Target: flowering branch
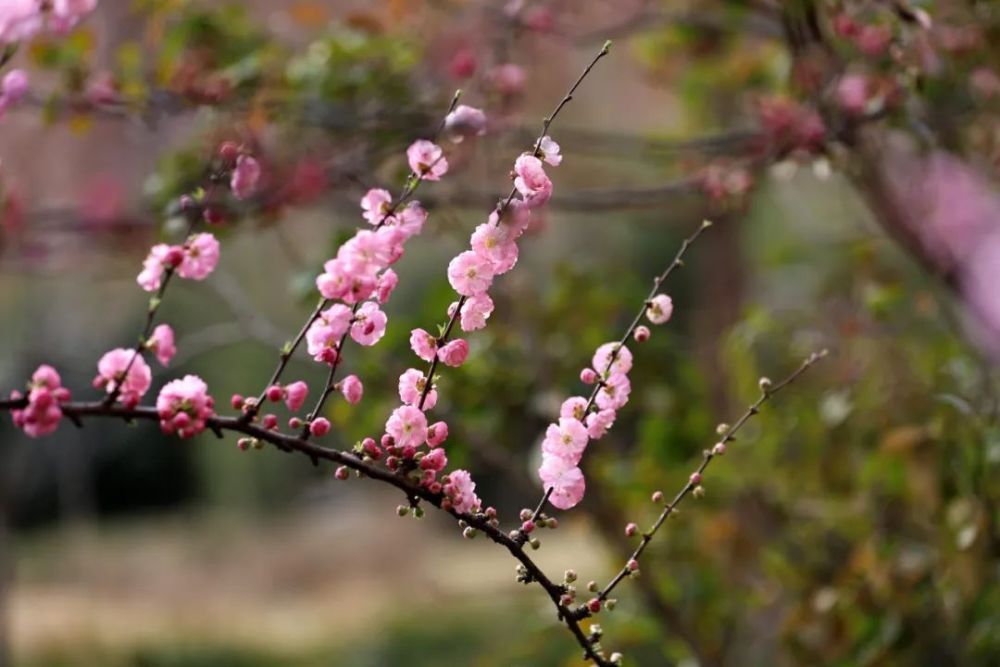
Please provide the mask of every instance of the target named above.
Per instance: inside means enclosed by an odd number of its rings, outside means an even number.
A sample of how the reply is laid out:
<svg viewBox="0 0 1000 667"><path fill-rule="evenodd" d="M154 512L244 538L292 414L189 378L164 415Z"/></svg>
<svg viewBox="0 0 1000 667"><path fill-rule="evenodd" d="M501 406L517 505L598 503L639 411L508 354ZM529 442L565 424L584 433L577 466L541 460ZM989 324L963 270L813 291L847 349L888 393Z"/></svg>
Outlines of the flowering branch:
<svg viewBox="0 0 1000 667"><path fill-rule="evenodd" d="M792 383L828 354L826 349L811 354L799 367L783 380L774 385L766 376L759 381L761 394L746 410L732 426L723 428L722 437L712 448L704 450L702 462L670 502L666 504L656 520L648 531L643 533L639 544L634 550L618 573L588 602L579 606L574 612L578 618L586 618L599 610L602 603L606 603L614 589L625 579L638 571L640 557L665 522L676 510L679 504L689 495L700 496L703 492L701 485L705 471L713 459L726 453L726 444L735 440L737 434L750 419L759 413L761 407L783 389ZM635 524L627 524L625 533L630 536L635 535L638 531ZM653 496L655 502L662 502L662 493L656 491Z"/></svg>

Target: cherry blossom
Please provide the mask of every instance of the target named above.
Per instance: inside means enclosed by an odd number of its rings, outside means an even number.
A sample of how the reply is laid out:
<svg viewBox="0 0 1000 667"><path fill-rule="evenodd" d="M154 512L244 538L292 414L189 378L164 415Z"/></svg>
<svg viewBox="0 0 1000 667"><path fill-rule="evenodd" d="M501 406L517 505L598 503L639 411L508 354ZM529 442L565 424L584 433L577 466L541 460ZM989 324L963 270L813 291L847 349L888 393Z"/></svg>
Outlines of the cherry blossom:
<svg viewBox="0 0 1000 667"><path fill-rule="evenodd" d="M307 331L306 338L308 352L317 362L332 363L336 361L340 341L351 325L354 315L350 308L342 304L334 304L320 314Z"/></svg>
<svg viewBox="0 0 1000 667"><path fill-rule="evenodd" d="M413 173L423 180L437 181L448 171L448 162L439 146L430 141L424 140L416 140L407 150L408 163Z"/></svg>
<svg viewBox="0 0 1000 667"><path fill-rule="evenodd" d="M387 317L375 302L367 301L357 311L354 321L351 325L350 335L353 340L362 346L371 346L375 344L384 336L387 322Z"/></svg>
<svg viewBox="0 0 1000 667"><path fill-rule="evenodd" d="M145 360L132 349L116 348L103 355L98 363L98 374L93 381L94 388L106 388L108 393L117 392L120 399L125 406L132 407L137 405L150 386L152 377L151 371Z"/></svg>
<svg viewBox="0 0 1000 667"><path fill-rule="evenodd" d="M361 206L363 210L363 218L373 225L378 225L384 220L389 210L392 199L391 195L386 189L374 188L369 190L361 200Z"/></svg>
<svg viewBox="0 0 1000 667"><path fill-rule="evenodd" d="M545 204L551 196L553 187L551 181L545 173L541 160L531 155L525 154L517 158L514 169L515 175L514 186L523 197L525 202L532 208Z"/></svg>
<svg viewBox="0 0 1000 667"><path fill-rule="evenodd" d="M652 298L646 310L646 317L654 324L663 324L670 320L673 312L673 305L671 297L665 294L658 294ZM620 372L628 372L626 370Z"/></svg>
<svg viewBox="0 0 1000 667"><path fill-rule="evenodd" d="M167 434L176 434L182 438L189 438L202 432L206 425L206 420L214 416L214 400L207 394L207 385L199 376L187 375L183 378L171 381L162 388L157 398L156 406L161 428Z"/></svg>
<svg viewBox="0 0 1000 667"><path fill-rule="evenodd" d="M411 330L410 341L410 347L419 358L429 362L433 360L437 353L437 339L425 330L420 328Z"/></svg>
<svg viewBox="0 0 1000 667"><path fill-rule="evenodd" d="M473 251L465 251L451 260L447 271L450 284L457 293L470 297L483 293L490 287L494 274L492 262Z"/></svg>
<svg viewBox="0 0 1000 667"><path fill-rule="evenodd" d="M176 269L179 276L186 279L203 280L214 271L219 259L219 241L210 233L200 233L192 236L185 245L184 259Z"/></svg>
<svg viewBox="0 0 1000 667"><path fill-rule="evenodd" d="M475 492L476 485L468 471L461 469L450 472L447 477L448 480L443 489L453 508L459 512L466 513L478 510L482 504Z"/></svg>
<svg viewBox="0 0 1000 667"><path fill-rule="evenodd" d="M294 412L298 412L302 407L308 395L309 391L308 385L303 381L297 381L284 386L284 401L289 411Z"/></svg>
<svg viewBox="0 0 1000 667"><path fill-rule="evenodd" d="M587 435L589 435L591 440L601 440L615 422L615 418L618 414L613 410L598 410L600 411L590 413L587 417Z"/></svg>
<svg viewBox="0 0 1000 667"><path fill-rule="evenodd" d="M627 403L631 389L631 385L627 376L623 373L614 373L604 383L598 392L596 398L596 403L600 409L618 410Z"/></svg>
<svg viewBox="0 0 1000 667"><path fill-rule="evenodd" d="M70 391L61 385L61 379L57 371L49 365L42 364L33 373L28 387L27 404L26 408L11 411L15 426L21 429L29 436L35 438L50 434L56 430L63 415L60 404L70 400ZM10 398L16 400L24 397L20 391L11 391Z"/></svg>
<svg viewBox="0 0 1000 667"><path fill-rule="evenodd" d="M592 359L592 366L600 375L605 376L611 373L627 373L632 369L633 359L631 351L624 345L619 346L619 342L609 342L598 347ZM618 352L612 365L611 358L617 348Z"/></svg>
<svg viewBox="0 0 1000 667"><path fill-rule="evenodd" d="M426 386L426 377L423 372L416 369L410 368L402 374L399 379L398 388L400 399L404 404L408 405L417 406ZM428 392L424 401L423 410L430 410L436 405L438 394L436 389L432 388Z"/></svg>
<svg viewBox="0 0 1000 667"><path fill-rule="evenodd" d="M482 110L465 105L459 105L446 116L444 128L450 139L455 143L459 143L466 138L485 135L486 131L486 116Z"/></svg>
<svg viewBox="0 0 1000 667"><path fill-rule="evenodd" d="M421 459L419 465L422 470L431 470L437 472L443 470L447 465L448 460L444 448L440 448L433 449Z"/></svg>
<svg viewBox="0 0 1000 667"><path fill-rule="evenodd" d="M588 436L587 431L583 424L576 418L568 418L562 417L557 424L549 424L542 445L543 454L562 457L576 464L580 460L588 442Z"/></svg>
<svg viewBox="0 0 1000 667"><path fill-rule="evenodd" d="M171 326L163 323L155 327L149 339L145 344L146 349L154 353L157 359L162 366L167 367L173 357L176 353L175 338L174 332Z"/></svg>
<svg viewBox="0 0 1000 667"><path fill-rule="evenodd" d="M486 321L494 310L494 303L489 295L485 292L468 298L462 306L460 316L460 326L463 331L468 332L481 329L486 326Z"/></svg>
<svg viewBox="0 0 1000 667"><path fill-rule="evenodd" d="M541 155L543 161L553 166L560 166L562 159L560 152L560 146L549 135L544 135L538 145L538 149Z"/></svg>
<svg viewBox="0 0 1000 667"><path fill-rule="evenodd" d="M586 487L584 476L580 468L570 461L560 456L545 455L538 471L541 480L546 488L553 489L548 500L552 505L563 510L567 510L578 504L583 498Z"/></svg>
<svg viewBox="0 0 1000 667"><path fill-rule="evenodd" d="M359 403L363 395L363 385L361 381L357 376L352 374L344 378L340 383L340 390L347 402L353 405Z"/></svg>
<svg viewBox="0 0 1000 667"><path fill-rule="evenodd" d="M468 343L463 339L457 339L451 341L442 347L438 352L438 357L441 362L448 366L455 367L461 366L465 361L468 355L469 349Z"/></svg>
<svg viewBox="0 0 1000 667"><path fill-rule="evenodd" d="M428 446L432 448L440 446L447 438L449 434L449 431L447 423L443 421L438 421L428 427L427 442Z"/></svg>
<svg viewBox="0 0 1000 667"><path fill-rule="evenodd" d="M398 275L391 269L386 269L377 279L375 291L375 296L379 303L384 304L388 301L391 295L398 283Z"/></svg>
<svg viewBox="0 0 1000 667"><path fill-rule="evenodd" d="M386 431L394 440L399 447L418 447L426 441L428 426L426 417L422 411L410 405L404 405L395 409L385 424Z"/></svg>
<svg viewBox="0 0 1000 667"><path fill-rule="evenodd" d="M240 200L244 200L250 197L256 192L261 176L261 167L257 160L248 155L241 155L237 158L235 167L233 170L230 184L234 197Z"/></svg>
<svg viewBox="0 0 1000 667"><path fill-rule="evenodd" d="M560 410L560 417L576 419L580 421L584 420L586 413L585 411L588 403L587 399L581 396L576 396L566 399L562 404Z"/></svg>

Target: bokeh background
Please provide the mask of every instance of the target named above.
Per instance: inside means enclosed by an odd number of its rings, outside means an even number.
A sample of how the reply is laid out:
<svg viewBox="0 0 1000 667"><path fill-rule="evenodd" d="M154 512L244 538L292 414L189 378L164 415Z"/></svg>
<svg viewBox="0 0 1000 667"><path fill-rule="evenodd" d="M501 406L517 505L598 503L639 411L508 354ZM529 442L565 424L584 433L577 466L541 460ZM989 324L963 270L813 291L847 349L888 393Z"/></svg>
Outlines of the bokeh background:
<svg viewBox="0 0 1000 667"><path fill-rule="evenodd" d="M146 302L133 279L151 242L180 234L172 202L196 182L220 140L238 139L263 159L266 187L255 200L228 210L220 269L206 282L174 285L161 312L179 333L179 356L153 387L188 372L204 376L216 397L256 392L315 301L312 277L361 220L358 199L374 184L399 192L409 142L432 133L457 87L492 118L488 136L453 147L451 175L419 193L432 218L396 269L402 278L383 343L346 359L367 386L361 405L330 404L334 443L345 446L380 430L394 403L397 374L411 364L409 329L436 323L452 297L443 268L509 185L510 164L606 37L614 46L552 128L565 156L547 213L528 232L517 268L498 282L490 327L470 337L470 363L441 375L438 413L451 424L449 457L476 474L483 497L509 519L538 498L537 444L563 398L582 391L576 376L598 344L616 338L681 241L707 217L715 222L668 284L676 316L637 351L632 400L609 435L587 451L588 498L544 536L538 560L551 574L574 567L583 579L608 580L631 548L622 526L656 517L650 493L680 488L721 422L732 421L756 395L759 376L782 377L813 349L830 348L831 356L765 409L706 478L707 497L689 504L652 544L641 578L625 582L616 611L600 615L609 646L637 665L1000 665L999 388L994 363L1000 292L1000 253L982 256L1000 228L997 197L1000 12L991 2L480 1L474 0L271 1L107 0L69 37L23 44L13 62L32 73L32 96L0 120L0 386L18 388L39 362L53 363L77 397L86 396L99 354L134 340ZM365 481L336 482L331 470L272 450L240 452L231 440L172 441L150 426L96 421L29 441L4 418L0 436L0 663L29 667L237 667L347 665L580 665L579 651L540 591L514 583L514 561L485 540L466 541L448 520L396 518L397 494ZM301 355L287 376L319 384L326 371Z"/></svg>

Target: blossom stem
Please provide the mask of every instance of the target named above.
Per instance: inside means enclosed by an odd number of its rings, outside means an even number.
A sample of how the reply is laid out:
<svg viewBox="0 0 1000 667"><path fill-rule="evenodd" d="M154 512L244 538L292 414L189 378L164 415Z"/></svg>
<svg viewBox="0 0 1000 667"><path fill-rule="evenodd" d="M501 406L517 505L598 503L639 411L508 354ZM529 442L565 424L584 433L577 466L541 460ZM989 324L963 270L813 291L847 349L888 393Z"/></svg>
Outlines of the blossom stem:
<svg viewBox="0 0 1000 667"><path fill-rule="evenodd" d="M649 544L665 522L676 510L677 506L700 484L700 480L712 460L718 455L711 449L706 449L701 463L695 471L696 477L692 475L671 501L666 504L651 528L643 534L639 544L626 560L626 563L615 576L596 596L600 600L606 600L611 593L633 570L628 566L630 561L638 561ZM798 368L783 380L766 388L762 388L760 396L753 402L733 425L729 427L717 442L725 444L735 439L736 435L751 418L759 413L761 407L781 390L792 383L828 354L825 349L811 355L800 364ZM592 615L585 605L581 605L574 612L580 619Z"/></svg>

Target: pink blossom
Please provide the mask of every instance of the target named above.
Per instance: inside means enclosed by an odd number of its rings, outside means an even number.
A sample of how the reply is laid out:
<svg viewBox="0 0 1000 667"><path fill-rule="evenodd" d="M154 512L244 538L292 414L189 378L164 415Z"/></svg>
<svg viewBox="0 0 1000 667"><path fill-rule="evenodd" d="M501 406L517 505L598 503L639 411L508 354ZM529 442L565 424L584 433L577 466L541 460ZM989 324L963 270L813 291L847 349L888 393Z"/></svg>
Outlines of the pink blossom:
<svg viewBox="0 0 1000 667"><path fill-rule="evenodd" d="M364 212L363 216L371 225L378 225L384 220L389 210L392 200L391 194L385 189L374 188L369 190L361 200L361 206Z"/></svg>
<svg viewBox="0 0 1000 667"><path fill-rule="evenodd" d="M108 352L102 356L98 363L98 374L94 379L93 383L96 388L104 387L109 394L117 391L122 403L130 407L138 404L141 398L149 388L151 383L151 370L141 355L137 355L136 350L118 348Z"/></svg>
<svg viewBox="0 0 1000 667"><path fill-rule="evenodd" d="M428 426L426 417L422 411L415 407L408 405L404 405L395 409L387 421L385 427L387 432L399 447L418 447L426 442Z"/></svg>
<svg viewBox="0 0 1000 667"><path fill-rule="evenodd" d="M408 163L413 173L423 180L437 181L448 171L448 163L441 148L432 142L425 140L416 140L407 150Z"/></svg>
<svg viewBox="0 0 1000 667"><path fill-rule="evenodd" d="M377 279L375 291L375 296L379 303L383 304L387 302L398 283L398 275L391 269L386 269Z"/></svg>
<svg viewBox="0 0 1000 667"><path fill-rule="evenodd" d="M482 110L465 105L459 105L445 117L445 130L451 140L455 143L459 143L466 138L485 135L486 129L486 116Z"/></svg>
<svg viewBox="0 0 1000 667"><path fill-rule="evenodd" d="M399 379L398 386L399 395L402 402L407 405L418 406L426 386L426 378L423 372L416 369L410 368L402 374ZM438 394L436 389L430 388L424 401L423 410L430 410L436 405Z"/></svg>
<svg viewBox="0 0 1000 667"><path fill-rule="evenodd" d="M317 277L316 282L317 288L325 299L342 299L347 303L353 304L368 298L374 291L377 283L374 272L370 273L365 269L359 272L357 264L353 265L339 257L328 261L324 265L324 272Z"/></svg>
<svg viewBox="0 0 1000 667"><path fill-rule="evenodd" d="M614 423L616 416L615 410L607 409L587 415L586 420L587 431L590 438L596 440L602 438Z"/></svg>
<svg viewBox="0 0 1000 667"><path fill-rule="evenodd" d="M420 233L428 216L427 210L423 209L419 202L413 201L395 214L394 219L395 224L404 234L407 239Z"/></svg>
<svg viewBox="0 0 1000 667"><path fill-rule="evenodd" d="M439 421L428 427L427 443L429 447L434 448L440 446L447 438L449 434L449 431L447 423L443 421Z"/></svg>
<svg viewBox="0 0 1000 667"><path fill-rule="evenodd" d="M631 370L633 362L633 358L629 349L623 345L619 346L619 342L609 342L598 347L592 359L592 367L602 376L615 373L627 373ZM618 352L612 365L611 358L617 348Z"/></svg>
<svg viewBox="0 0 1000 667"><path fill-rule="evenodd" d="M471 297L485 292L491 285L494 274L494 270L491 261L472 251L465 251L451 260L447 271L450 284L456 292L462 295Z"/></svg>
<svg viewBox="0 0 1000 667"><path fill-rule="evenodd" d="M357 311L354 322L351 326L350 334L352 339L359 344L365 346L375 345L384 335L388 318L375 302L367 301Z"/></svg>
<svg viewBox="0 0 1000 667"><path fill-rule="evenodd" d="M284 386L284 401L289 411L294 412L298 412L302 407L308 395L309 389L307 383L303 381L297 381Z"/></svg>
<svg viewBox="0 0 1000 667"><path fill-rule="evenodd" d="M836 100L840 107L846 112L853 115L862 115L867 108L869 97L869 80L864 74L846 74L837 82L835 93Z"/></svg>
<svg viewBox="0 0 1000 667"><path fill-rule="evenodd" d="M546 135L540 140L538 147L542 160L553 166L560 166L562 159L559 144L552 140L550 136Z"/></svg>
<svg viewBox="0 0 1000 667"><path fill-rule="evenodd" d="M861 27L859 32L855 38L855 42L860 51L866 55L872 57L876 57L885 52L892 40L892 31L888 26L882 25L866 25Z"/></svg>
<svg viewBox="0 0 1000 667"><path fill-rule="evenodd" d="M654 324L663 324L670 320L673 310L672 298L665 294L658 294L652 298L646 310L646 317Z"/></svg>
<svg viewBox="0 0 1000 667"><path fill-rule="evenodd" d="M529 154L524 154L517 158L514 168L515 178L514 184L517 190L523 197L526 204L533 208L545 204L552 195L552 184L544 170L541 160Z"/></svg>
<svg viewBox="0 0 1000 667"><path fill-rule="evenodd" d="M419 465L422 470L430 470L438 472L444 469L447 465L448 460L444 448L437 448L432 450L422 458Z"/></svg>
<svg viewBox="0 0 1000 667"><path fill-rule="evenodd" d="M546 489L551 488L553 489L548 501L554 506L565 511L580 503L584 495L586 486L582 471L573 463L559 456L543 456L542 464L538 470L539 476Z"/></svg>
<svg viewBox="0 0 1000 667"><path fill-rule="evenodd" d="M175 260L179 263L183 258L183 248L179 246L169 246L165 244L158 244L153 246L143 263L143 269L137 277L138 284L145 290L151 292L158 290L161 286L163 273L168 266L175 266Z"/></svg>
<svg viewBox="0 0 1000 667"><path fill-rule="evenodd" d="M501 64L491 70L489 78L493 86L500 94L509 96L518 94L523 91L527 78L526 74L523 68L515 64Z"/></svg>
<svg viewBox="0 0 1000 667"><path fill-rule="evenodd" d="M557 424L549 424L542 445L543 454L563 457L575 464L579 461L588 443L587 431L583 424L577 418L568 418L562 417Z"/></svg>
<svg viewBox="0 0 1000 667"><path fill-rule="evenodd" d="M509 240L515 240L521 236L531 224L531 209L523 200L515 199L503 210L502 217L498 209L494 209L490 214L488 218L488 224L495 226L503 225L508 231L508 236Z"/></svg>
<svg viewBox="0 0 1000 667"><path fill-rule="evenodd" d="M342 304L335 304L322 312L319 318L313 322L306 334L307 349L309 354L317 361L328 363L333 363L339 350L340 341L351 325L354 315L350 308Z"/></svg>
<svg viewBox="0 0 1000 667"><path fill-rule="evenodd" d="M191 237L185 245L185 255L183 260L177 268L178 275L183 278L197 280L203 280L214 271L219 259L219 243L215 236L209 233L199 233Z"/></svg>
<svg viewBox="0 0 1000 667"><path fill-rule="evenodd" d="M470 49L464 48L457 51L452 57L449 63L448 68L450 75L456 79L465 79L470 77L475 73L477 66L477 59L475 53Z"/></svg>
<svg viewBox="0 0 1000 667"><path fill-rule="evenodd" d="M449 342L438 351L438 357L441 362L450 367L457 367L462 365L465 361L468 355L469 349L468 343L463 339L458 339Z"/></svg>
<svg viewBox="0 0 1000 667"><path fill-rule="evenodd" d="M608 409L615 410L619 409L627 403L631 389L631 385L627 376L623 373L617 373L610 376L598 392L596 398L596 403L603 411Z"/></svg>
<svg viewBox="0 0 1000 667"><path fill-rule="evenodd" d="M518 248L514 240L511 228L505 225L498 225L487 222L478 226L472 235L470 241L473 251L490 261L495 275L503 274L515 265L518 255Z"/></svg>
<svg viewBox="0 0 1000 667"><path fill-rule="evenodd" d="M56 430L63 415L60 404L70 400L70 392L61 385L61 378L54 368L43 364L34 371L28 387L28 404L24 409L12 410L12 416L15 426L21 429L29 436L34 438L49 434ZM18 391L12 391L9 397L14 400L21 399L24 395Z"/></svg>
<svg viewBox="0 0 1000 667"><path fill-rule="evenodd" d="M418 357L429 362L433 360L437 353L437 339L423 329L418 328L411 331L410 340L410 344L411 348Z"/></svg>
<svg viewBox="0 0 1000 667"><path fill-rule="evenodd" d="M170 325L164 324L156 326L145 346L149 351L153 352L162 366L167 367L173 357L176 353L175 338L174 332Z"/></svg>
<svg viewBox="0 0 1000 667"><path fill-rule="evenodd" d="M586 415L586 411L588 400L581 396L576 396L566 399L562 404L560 410L560 417L575 419L583 421Z"/></svg>
<svg viewBox="0 0 1000 667"><path fill-rule="evenodd" d="M20 101L27 94L29 85L29 79L27 73L22 69L11 69L3 78L2 83L0 83L0 95L5 103L14 104Z"/></svg>
<svg viewBox="0 0 1000 667"><path fill-rule="evenodd" d="M460 326L463 331L468 332L481 329L486 326L486 321L494 310L494 304L490 296L486 293L482 293L468 298L462 306L460 316Z"/></svg>
<svg viewBox="0 0 1000 667"><path fill-rule="evenodd" d="M316 437L322 437L330 431L331 425L329 420L323 417L319 417L311 421L309 425L309 430L310 434Z"/></svg>
<svg viewBox="0 0 1000 667"><path fill-rule="evenodd" d="M40 4L37 0L5 0L0 5L0 43L14 42L24 40L29 38L42 27L43 21Z"/></svg>
<svg viewBox="0 0 1000 667"><path fill-rule="evenodd" d="M340 389L347 402L353 405L359 403L363 395L363 385L361 381L357 376L352 374L344 378L340 384Z"/></svg>
<svg viewBox="0 0 1000 667"><path fill-rule="evenodd" d="M469 472L460 469L448 473L448 482L444 487L444 491L454 509L461 513L468 513L478 510L482 504L475 492L476 485Z"/></svg>
<svg viewBox="0 0 1000 667"><path fill-rule="evenodd" d="M168 434L176 433L181 438L193 437L205 429L206 421L214 415L214 400L207 394L207 386L202 379L194 375L188 375L181 379L173 380L165 385L161 390L156 403L161 429Z"/></svg>
<svg viewBox="0 0 1000 667"><path fill-rule="evenodd" d="M235 198L239 200L244 200L249 198L256 192L261 176L261 167L257 160L248 155L240 155L236 161L236 165L232 173L230 185Z"/></svg>

